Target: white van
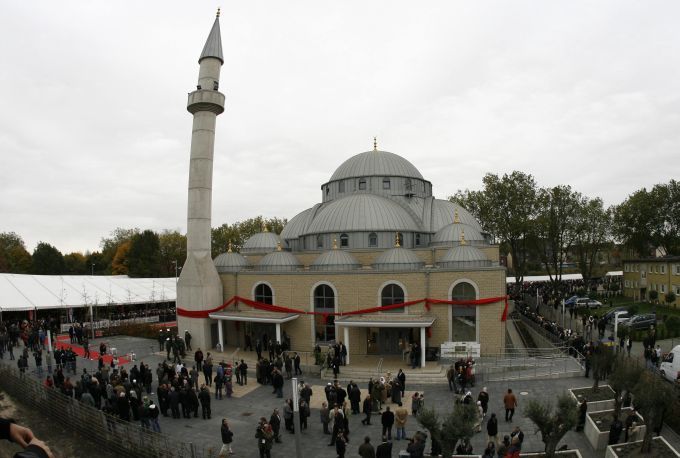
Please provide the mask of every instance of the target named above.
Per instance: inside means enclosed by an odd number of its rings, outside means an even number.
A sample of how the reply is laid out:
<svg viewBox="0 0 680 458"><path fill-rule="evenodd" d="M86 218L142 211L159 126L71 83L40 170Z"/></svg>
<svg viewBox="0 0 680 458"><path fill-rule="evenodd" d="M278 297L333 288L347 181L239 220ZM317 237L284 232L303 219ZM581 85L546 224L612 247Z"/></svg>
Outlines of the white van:
<svg viewBox="0 0 680 458"><path fill-rule="evenodd" d="M680 374L680 345L676 345L669 353L664 356L660 365L660 372L663 377L670 381L674 383L677 381Z"/></svg>

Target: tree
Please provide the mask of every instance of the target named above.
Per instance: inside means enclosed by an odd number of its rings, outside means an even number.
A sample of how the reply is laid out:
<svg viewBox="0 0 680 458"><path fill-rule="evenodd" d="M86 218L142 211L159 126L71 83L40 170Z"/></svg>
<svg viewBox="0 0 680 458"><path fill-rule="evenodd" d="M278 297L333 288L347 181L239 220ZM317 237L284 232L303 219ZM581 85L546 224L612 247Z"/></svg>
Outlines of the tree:
<svg viewBox="0 0 680 458"><path fill-rule="evenodd" d="M669 292L665 294L665 302L669 305L673 304L676 300L676 296L674 292L673 291L669 291Z"/></svg>
<svg viewBox="0 0 680 458"><path fill-rule="evenodd" d="M614 415L618 418L620 414L621 408L624 401L634 388L638 381L640 376L644 370L642 366L636 362L626 357L622 353L614 360L614 368L609 378L609 384L616 394L615 401Z"/></svg>
<svg viewBox="0 0 680 458"><path fill-rule="evenodd" d="M512 270L516 278L516 285L522 284L524 276L527 272L527 255L530 247L529 242L532 231L533 223L536 216L538 190L533 176L519 171L513 171L510 175L505 174L501 177L494 174L487 174L483 179L484 187L482 191L459 191L448 199L460 204L471 212L479 221L483 229L501 242L507 244L513 261Z"/></svg>
<svg viewBox="0 0 680 458"><path fill-rule="evenodd" d="M176 231L164 230L159 234L160 250L161 275L166 276L175 276L175 261L180 268L184 265L186 257L187 245L186 236Z"/></svg>
<svg viewBox="0 0 680 458"><path fill-rule="evenodd" d="M642 442L641 453L650 453L651 449L653 432L663 420L664 413L668 407L669 400L675 399L675 396L669 384L655 373L648 371L643 371L640 375L637 383L633 389L634 399L634 406L641 414L644 419L646 426L645 434Z"/></svg>
<svg viewBox="0 0 680 458"><path fill-rule="evenodd" d="M15 273L30 273L32 260L30 253L26 249L23 239L17 234L13 232L4 232L0 234L0 272Z"/></svg>
<svg viewBox="0 0 680 458"><path fill-rule="evenodd" d="M71 275L80 275L89 273L87 268L86 257L82 253L76 252L72 252L64 256L64 262L65 268L64 273Z"/></svg>
<svg viewBox="0 0 680 458"><path fill-rule="evenodd" d="M64 273L65 269L65 265L63 256L61 252L53 246L44 242L39 242L32 255L32 273L42 275L60 275Z"/></svg>
<svg viewBox="0 0 680 458"><path fill-rule="evenodd" d="M455 404L453 411L448 413L441 424L438 416L433 408L426 408L421 410L417 416L417 420L423 427L429 431L431 437L439 443L442 448L443 456L451 456L454 452L458 441L467 438L471 438L474 434L474 426L477 416L477 407L473 404Z"/></svg>
<svg viewBox="0 0 680 458"><path fill-rule="evenodd" d="M287 221L286 219L281 219L277 217L266 219L260 216L231 224L224 224L216 228L212 228L212 258L226 251L229 243L231 241L233 250L238 252L248 238L257 233L262 232L264 228L273 233L280 234Z"/></svg>
<svg viewBox="0 0 680 458"><path fill-rule="evenodd" d="M591 363L593 378L593 383L592 390L596 392L599 388L599 381L606 379L608 375L612 372L615 358L615 354L612 347L601 344L599 344L592 353L591 359Z"/></svg>
<svg viewBox="0 0 680 458"><path fill-rule="evenodd" d="M602 200L598 198L593 199L585 198L581 201L581 207L575 216L576 232L574 246L577 256L579 269L587 285L593 276L593 271L597 264L598 254L603 248L608 239L611 232L611 218L612 210L604 208Z"/></svg>
<svg viewBox="0 0 680 458"><path fill-rule="evenodd" d="M119 246L126 242L130 242L133 236L141 233L140 228L133 228L129 229L123 228L117 228L113 230L108 238L102 238L100 243L101 251L99 261L95 266L97 270L110 273L112 270L112 263Z"/></svg>
<svg viewBox="0 0 680 458"><path fill-rule="evenodd" d="M129 272L128 260L128 256L132 242L130 241L126 241L118 245L115 254L111 263L111 273L114 275L127 275Z"/></svg>
<svg viewBox="0 0 680 458"><path fill-rule="evenodd" d="M158 277L160 273L160 244L158 234L150 230L146 230L139 234L135 234L132 238L129 251L127 256L129 273L130 277Z"/></svg>
<svg viewBox="0 0 680 458"><path fill-rule="evenodd" d="M583 199L580 194L572 190L570 186L559 185L555 187L540 190L538 200L538 214L535 225L535 242L542 261L550 278L555 296L557 296L561 282L564 264L568 253L576 240L577 228L577 215L583 205Z"/></svg>
<svg viewBox="0 0 680 458"><path fill-rule="evenodd" d="M87 271L92 273L96 275L100 275L105 274L109 271L109 266L106 262L104 256L99 252L94 252L90 253L85 253L85 262Z"/></svg>
<svg viewBox="0 0 680 458"><path fill-rule="evenodd" d="M648 293L649 300L654 303L655 302L657 301L658 297L658 291L654 290L649 290Z"/></svg>
<svg viewBox="0 0 680 458"><path fill-rule="evenodd" d="M660 248L668 255L680 255L680 182L673 180L666 184L657 184L649 191L645 188L636 191L632 194L621 204L615 207L613 225L615 234L625 246L635 251L639 256L648 256L652 248Z"/></svg>
<svg viewBox="0 0 680 458"><path fill-rule="evenodd" d="M578 409L572 398L568 394L563 394L558 397L556 410L554 410L552 403L548 401L543 402L531 399L527 403L523 413L537 426L537 433L540 432L542 440L545 445L545 456L548 458L554 457L557 446L566 433L576 426L578 419Z"/></svg>

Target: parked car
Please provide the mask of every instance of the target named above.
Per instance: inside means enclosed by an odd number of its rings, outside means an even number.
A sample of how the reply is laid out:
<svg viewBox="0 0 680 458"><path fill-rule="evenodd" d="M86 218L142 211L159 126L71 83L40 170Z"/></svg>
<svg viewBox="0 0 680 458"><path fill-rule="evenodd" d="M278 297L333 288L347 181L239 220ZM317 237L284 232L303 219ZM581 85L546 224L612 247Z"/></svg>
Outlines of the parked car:
<svg viewBox="0 0 680 458"><path fill-rule="evenodd" d="M619 313L618 321L620 325L624 321L628 320L631 316L625 307L618 307L611 310L605 314L602 318L607 324L614 323L614 317L616 312L625 312L620 314Z"/></svg>
<svg viewBox="0 0 680 458"><path fill-rule="evenodd" d="M680 345L673 348L669 353L663 356L660 366L660 374L668 380L672 382L677 382L680 378Z"/></svg>
<svg viewBox="0 0 680 458"><path fill-rule="evenodd" d="M576 299L574 305L577 308L586 307L591 299L587 297L580 297Z"/></svg>
<svg viewBox="0 0 680 458"><path fill-rule="evenodd" d="M656 314L643 314L639 315L635 315L628 320L620 324L628 327L633 330L643 330L648 329L652 326L656 326Z"/></svg>
<svg viewBox="0 0 680 458"><path fill-rule="evenodd" d="M592 309L593 308L598 308L603 306L603 304L597 300L591 299L584 305L587 307Z"/></svg>
<svg viewBox="0 0 680 458"><path fill-rule="evenodd" d="M565 300L565 306L570 307L572 307L575 303L579 296L575 295Z"/></svg>

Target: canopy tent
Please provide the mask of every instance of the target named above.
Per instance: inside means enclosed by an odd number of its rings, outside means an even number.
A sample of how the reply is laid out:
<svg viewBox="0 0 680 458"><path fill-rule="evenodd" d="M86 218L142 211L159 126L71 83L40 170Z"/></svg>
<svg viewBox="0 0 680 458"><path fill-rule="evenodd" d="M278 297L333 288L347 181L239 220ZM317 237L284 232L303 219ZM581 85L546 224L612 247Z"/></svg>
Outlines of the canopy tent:
<svg viewBox="0 0 680 458"><path fill-rule="evenodd" d="M605 274L605 277L622 277L623 275L623 271L610 271Z"/></svg>
<svg viewBox="0 0 680 458"><path fill-rule="evenodd" d="M126 276L100 276L78 275L61 276L57 275L29 275L0 273L0 311L15 311L55 309L74 307L119 305L172 302L176 301L176 278L130 278Z"/></svg>
<svg viewBox="0 0 680 458"><path fill-rule="evenodd" d="M547 282L551 281L549 275L544 275L542 276L525 276L523 279L524 282ZM562 274L562 280L582 280L583 278L581 274ZM516 280L515 277L509 276L506 279L506 283L515 283ZM552 277L555 278L555 276Z"/></svg>

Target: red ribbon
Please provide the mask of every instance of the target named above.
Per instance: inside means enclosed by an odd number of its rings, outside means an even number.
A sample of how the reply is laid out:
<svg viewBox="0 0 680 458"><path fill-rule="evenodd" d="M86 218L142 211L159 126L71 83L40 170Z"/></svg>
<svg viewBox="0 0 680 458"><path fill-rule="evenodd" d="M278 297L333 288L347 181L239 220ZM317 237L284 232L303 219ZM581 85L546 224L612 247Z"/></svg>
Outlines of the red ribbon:
<svg viewBox="0 0 680 458"><path fill-rule="evenodd" d="M486 298L474 300L449 300L425 298L392 305L373 307L358 310L342 312L322 312L308 311L258 302L238 296L234 296L220 306L214 308L209 310L188 310L177 307L177 315L189 318L208 318L210 314L220 311L233 304L243 304L258 310L281 313L309 315L321 315L325 323L329 316L343 316L360 315L398 309L424 303L427 310L430 310L431 305L436 305L443 304L447 305L470 306L484 305L496 303L502 301L506 303L501 317L501 321L506 321L508 309L508 296L502 296Z"/></svg>

